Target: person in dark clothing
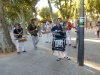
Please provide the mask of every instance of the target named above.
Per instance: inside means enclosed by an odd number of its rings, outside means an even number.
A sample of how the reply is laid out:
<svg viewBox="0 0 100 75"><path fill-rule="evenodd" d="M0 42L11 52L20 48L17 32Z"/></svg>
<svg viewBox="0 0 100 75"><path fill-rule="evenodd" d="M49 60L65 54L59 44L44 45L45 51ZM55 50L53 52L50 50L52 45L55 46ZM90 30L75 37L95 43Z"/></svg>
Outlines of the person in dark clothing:
<svg viewBox="0 0 100 75"><path fill-rule="evenodd" d="M63 31L61 24L60 26L61 21L62 20L58 18L55 26L53 27L52 27L51 31ZM68 58L67 54L67 50L65 50L64 53L64 58L67 58L65 59L70 60L70 58ZM58 51L58 57L57 61L60 61L61 60L60 51Z"/></svg>
<svg viewBox="0 0 100 75"><path fill-rule="evenodd" d="M39 40L38 37L37 32L38 34L38 28L35 24L34 20L32 18L31 22L28 27L28 30L32 37L34 48L35 49L37 50L37 44Z"/></svg>
<svg viewBox="0 0 100 75"><path fill-rule="evenodd" d="M53 31L57 30L62 31L62 29L61 25L57 25L55 26L50 30Z"/></svg>
<svg viewBox="0 0 100 75"><path fill-rule="evenodd" d="M100 27L100 21L98 21L97 23L96 32L99 39Z"/></svg>
<svg viewBox="0 0 100 75"><path fill-rule="evenodd" d="M58 18L55 26L53 27L52 27L51 31L60 30L62 31L63 30L60 24L61 22L61 18Z"/></svg>
<svg viewBox="0 0 100 75"><path fill-rule="evenodd" d="M14 36L16 39L16 46L18 54L20 54L20 51L19 47L21 46L23 52L26 52L24 46L24 42L20 42L19 39L21 39L23 34L23 29L21 28L19 23L16 23L15 25L15 29L13 31Z"/></svg>

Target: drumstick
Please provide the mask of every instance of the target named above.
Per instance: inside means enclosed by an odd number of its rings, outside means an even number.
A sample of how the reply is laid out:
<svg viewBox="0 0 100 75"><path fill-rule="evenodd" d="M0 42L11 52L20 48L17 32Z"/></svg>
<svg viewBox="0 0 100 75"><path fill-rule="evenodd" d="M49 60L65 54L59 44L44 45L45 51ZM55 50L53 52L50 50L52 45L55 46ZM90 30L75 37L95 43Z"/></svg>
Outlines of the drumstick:
<svg viewBox="0 0 100 75"><path fill-rule="evenodd" d="M21 34L23 32L21 31L19 34Z"/></svg>

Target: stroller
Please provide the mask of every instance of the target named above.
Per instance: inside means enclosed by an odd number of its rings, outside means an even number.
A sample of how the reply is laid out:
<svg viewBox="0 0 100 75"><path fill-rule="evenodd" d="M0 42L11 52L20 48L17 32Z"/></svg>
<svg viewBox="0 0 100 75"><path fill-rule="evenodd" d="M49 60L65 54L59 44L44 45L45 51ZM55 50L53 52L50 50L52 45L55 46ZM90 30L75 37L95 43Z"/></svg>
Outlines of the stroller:
<svg viewBox="0 0 100 75"><path fill-rule="evenodd" d="M55 51L53 50L61 51L65 51L66 43L66 33L65 33L61 31L54 31L53 34L52 47L53 52Z"/></svg>

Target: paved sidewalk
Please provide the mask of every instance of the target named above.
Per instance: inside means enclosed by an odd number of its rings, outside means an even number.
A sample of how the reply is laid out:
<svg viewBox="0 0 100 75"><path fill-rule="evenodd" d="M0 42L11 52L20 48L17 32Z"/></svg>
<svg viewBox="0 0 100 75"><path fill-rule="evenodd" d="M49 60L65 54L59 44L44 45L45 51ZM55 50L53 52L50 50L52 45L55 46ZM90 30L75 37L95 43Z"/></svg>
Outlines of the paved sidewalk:
<svg viewBox="0 0 100 75"><path fill-rule="evenodd" d="M11 56L3 58L0 58L0 75L100 75L100 45L99 47L100 42L95 41L98 40L94 34L94 31L90 30L88 30L87 32L86 30L85 39L85 65L82 67L77 65L77 49L73 49L71 46L67 46L68 52L68 54L71 59L72 60L66 60L63 58L63 54L62 57L63 59L60 61L56 61L57 57L57 55L55 51L53 55L52 56L51 44L49 43L45 43L46 39L46 35L43 35L43 37L40 37L39 40L40 41L38 45L38 50L34 50L32 40L30 35L29 34L27 42L25 42L25 46L27 53L22 53L22 51L20 55L19 56L16 52ZM72 45L74 45L75 41L75 34L73 29L72 34Z"/></svg>

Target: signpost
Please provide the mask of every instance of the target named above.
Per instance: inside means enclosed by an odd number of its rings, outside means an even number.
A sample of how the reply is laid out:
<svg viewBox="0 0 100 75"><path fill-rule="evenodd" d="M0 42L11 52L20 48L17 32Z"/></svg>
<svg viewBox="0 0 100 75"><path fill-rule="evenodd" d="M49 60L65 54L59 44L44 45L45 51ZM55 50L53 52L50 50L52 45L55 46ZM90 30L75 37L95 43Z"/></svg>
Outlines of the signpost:
<svg viewBox="0 0 100 75"><path fill-rule="evenodd" d="M79 66L83 66L84 64L84 0L81 0L81 8L80 15L80 19L79 32L79 37L78 50L78 61L77 59Z"/></svg>

